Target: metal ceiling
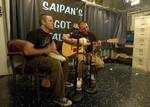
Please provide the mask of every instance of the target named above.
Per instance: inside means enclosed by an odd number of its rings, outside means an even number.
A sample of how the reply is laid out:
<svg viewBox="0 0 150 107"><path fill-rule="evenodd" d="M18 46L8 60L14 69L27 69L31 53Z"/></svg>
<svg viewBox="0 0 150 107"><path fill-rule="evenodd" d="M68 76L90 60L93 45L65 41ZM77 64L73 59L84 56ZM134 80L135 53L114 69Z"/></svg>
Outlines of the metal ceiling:
<svg viewBox="0 0 150 107"><path fill-rule="evenodd" d="M124 2L126 1L124 0L88 0L86 1L95 2L97 4L111 8L119 9L120 10L124 10L133 11L139 9L139 10L146 9L150 9L150 0L141 0L139 5L133 6L131 6L129 2L128 4Z"/></svg>

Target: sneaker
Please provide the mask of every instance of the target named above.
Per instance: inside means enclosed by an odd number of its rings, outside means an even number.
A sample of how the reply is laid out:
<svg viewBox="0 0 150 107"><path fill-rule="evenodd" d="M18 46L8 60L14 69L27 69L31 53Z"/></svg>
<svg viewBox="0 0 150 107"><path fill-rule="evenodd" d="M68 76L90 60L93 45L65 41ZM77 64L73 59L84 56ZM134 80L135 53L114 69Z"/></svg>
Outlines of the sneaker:
<svg viewBox="0 0 150 107"><path fill-rule="evenodd" d="M70 88L74 86L73 83L71 83L67 81L66 80L65 85L66 87Z"/></svg>
<svg viewBox="0 0 150 107"><path fill-rule="evenodd" d="M84 91L90 94L94 94L97 93L97 88L96 87L94 88L88 87L84 89Z"/></svg>
<svg viewBox="0 0 150 107"><path fill-rule="evenodd" d="M76 92L76 93L72 98L73 103L74 102L78 102L82 101L83 97L82 93L80 92Z"/></svg>
<svg viewBox="0 0 150 107"><path fill-rule="evenodd" d="M82 79L78 80L80 79L77 79L76 88L77 91L81 91L82 89Z"/></svg>
<svg viewBox="0 0 150 107"><path fill-rule="evenodd" d="M57 104L65 107L70 106L72 105L72 101L65 97L64 98L57 100L56 100L53 102Z"/></svg>

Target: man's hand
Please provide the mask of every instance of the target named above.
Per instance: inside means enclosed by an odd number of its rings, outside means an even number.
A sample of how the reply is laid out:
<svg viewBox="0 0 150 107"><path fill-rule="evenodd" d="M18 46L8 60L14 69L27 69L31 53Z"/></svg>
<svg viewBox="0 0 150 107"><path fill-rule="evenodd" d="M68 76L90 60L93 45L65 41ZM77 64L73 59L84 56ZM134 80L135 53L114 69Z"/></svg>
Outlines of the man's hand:
<svg viewBox="0 0 150 107"><path fill-rule="evenodd" d="M80 38L79 40L79 44L85 46L90 45L90 42L85 38Z"/></svg>

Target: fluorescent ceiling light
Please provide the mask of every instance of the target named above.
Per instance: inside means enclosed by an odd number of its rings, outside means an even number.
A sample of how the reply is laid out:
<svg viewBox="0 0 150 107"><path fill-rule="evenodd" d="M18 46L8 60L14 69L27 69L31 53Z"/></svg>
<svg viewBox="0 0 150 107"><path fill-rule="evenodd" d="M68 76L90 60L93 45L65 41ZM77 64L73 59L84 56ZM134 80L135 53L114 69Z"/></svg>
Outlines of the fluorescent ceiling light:
<svg viewBox="0 0 150 107"><path fill-rule="evenodd" d="M125 0L126 3L129 3L130 0Z"/></svg>
<svg viewBox="0 0 150 107"><path fill-rule="evenodd" d="M93 2L91 3L95 4L95 0L93 0Z"/></svg>
<svg viewBox="0 0 150 107"><path fill-rule="evenodd" d="M131 6L136 5L140 3L140 0L125 0L126 3L131 3Z"/></svg>
<svg viewBox="0 0 150 107"><path fill-rule="evenodd" d="M136 5L140 3L140 0L132 0L131 2L131 6Z"/></svg>

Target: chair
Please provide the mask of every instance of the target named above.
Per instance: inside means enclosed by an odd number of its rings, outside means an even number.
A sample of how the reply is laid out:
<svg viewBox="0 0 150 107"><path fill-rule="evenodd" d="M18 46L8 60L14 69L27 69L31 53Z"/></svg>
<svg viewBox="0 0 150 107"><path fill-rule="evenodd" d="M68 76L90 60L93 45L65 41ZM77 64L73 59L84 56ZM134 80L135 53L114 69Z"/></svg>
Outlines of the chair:
<svg viewBox="0 0 150 107"><path fill-rule="evenodd" d="M15 84L15 92L16 90L16 75L23 75L23 76L27 74L31 76L31 84L33 80L32 75L36 76L35 77L35 85L36 83L35 87L36 85L37 99L39 103L40 97L40 88L39 79L39 75L37 67L33 66L34 65L29 65L26 60L24 53L24 48L26 41L24 40L10 40L10 42L9 40L7 44L8 50L8 56L10 60L11 68L12 66L13 76L13 80ZM23 59L19 60L19 62L22 62L16 65L15 63L15 59L19 57Z"/></svg>

